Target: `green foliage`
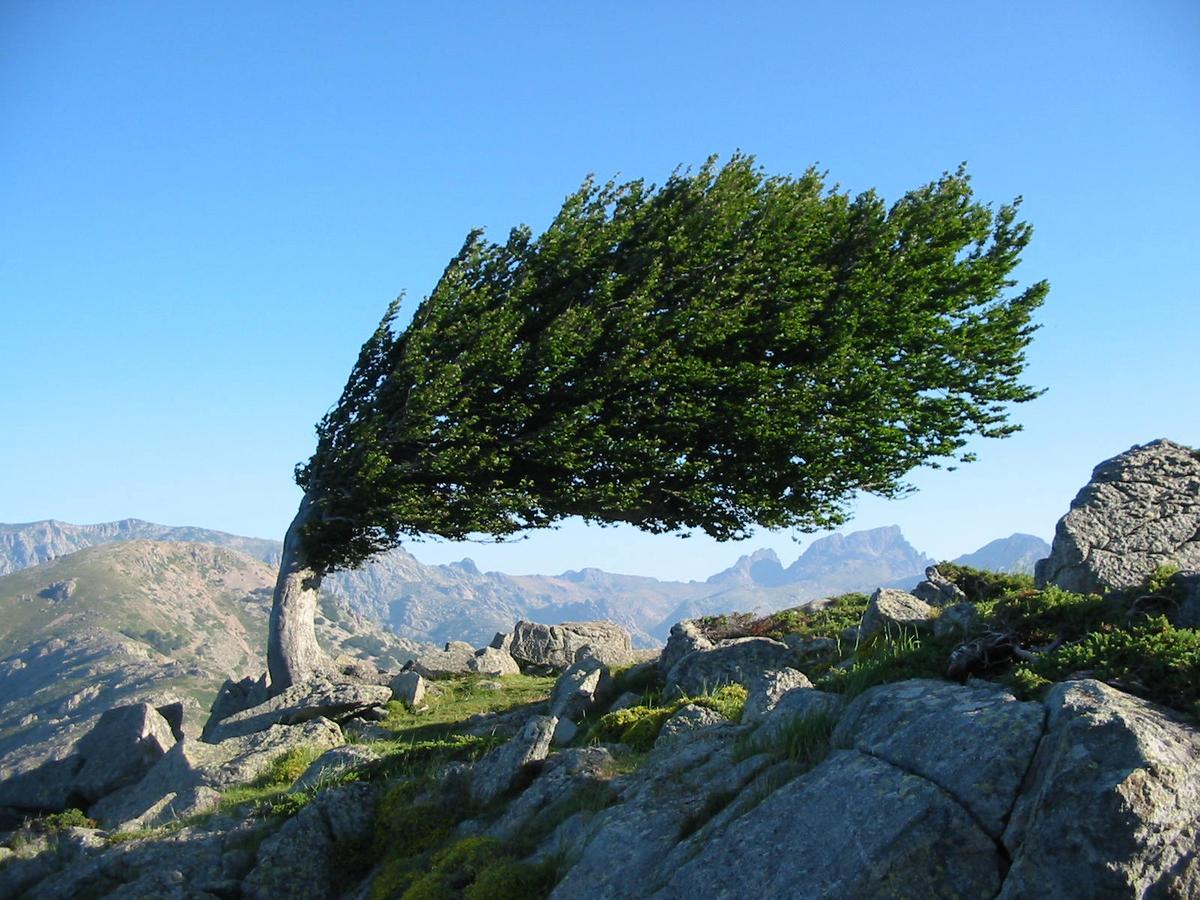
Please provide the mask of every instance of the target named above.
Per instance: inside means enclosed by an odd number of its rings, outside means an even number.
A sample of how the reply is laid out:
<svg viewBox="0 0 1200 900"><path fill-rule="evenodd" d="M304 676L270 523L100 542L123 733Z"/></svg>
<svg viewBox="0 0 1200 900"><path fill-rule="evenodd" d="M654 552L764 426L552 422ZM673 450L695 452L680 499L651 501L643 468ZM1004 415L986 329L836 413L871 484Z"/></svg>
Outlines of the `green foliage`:
<svg viewBox="0 0 1200 900"><path fill-rule="evenodd" d="M1180 571L1179 566L1174 564L1165 564L1157 567L1147 580L1147 588L1151 593L1169 595L1173 594L1175 577Z"/></svg>
<svg viewBox="0 0 1200 900"><path fill-rule="evenodd" d="M1044 645L1057 640L1076 640L1105 624L1113 624L1122 621L1124 612L1118 600L1102 598L1098 595L1081 595L1065 591L1055 586L1049 586L1040 590L1026 590L1004 596L984 611L992 628L1011 632L1025 645Z"/></svg>
<svg viewBox="0 0 1200 900"><path fill-rule="evenodd" d="M937 568L939 573L959 587L965 594L968 600L976 603L996 599L1007 594L1031 590L1035 587L1032 576L1021 573L1001 573L959 565L949 562L939 562Z"/></svg>
<svg viewBox="0 0 1200 900"><path fill-rule="evenodd" d="M685 705L696 704L716 711L735 723L740 720L747 694L746 689L739 684L723 686L710 694L697 697L681 698L661 707L641 706L630 707L605 714L593 726L587 738L590 743L604 743L617 742L625 744L637 753L644 753L652 749L664 723L676 712Z"/></svg>
<svg viewBox="0 0 1200 900"><path fill-rule="evenodd" d="M1086 634L1079 640L1046 654L1028 667L1032 675L1052 681L1061 680L1074 673L1086 671L1096 678L1119 686L1152 700L1183 711L1191 711L1200 700L1200 632L1193 629L1175 629L1165 617L1158 616L1127 628L1104 625Z"/></svg>
<svg viewBox="0 0 1200 900"><path fill-rule="evenodd" d="M560 877L553 861L534 864L502 859L478 873L473 883L467 886L462 893L465 900L541 900L549 896Z"/></svg>
<svg viewBox="0 0 1200 900"><path fill-rule="evenodd" d="M747 689L739 684L729 684L721 687L709 694L677 702L674 706L675 710L688 703L714 710L730 721L736 723L740 721L747 697Z"/></svg>
<svg viewBox="0 0 1200 900"><path fill-rule="evenodd" d="M374 882L372 896L381 900L400 896L427 868L428 855L448 840L454 827L469 814L470 806L452 791L437 789L434 779L402 781L389 789L380 801L376 816L373 856L382 861L381 873Z"/></svg>
<svg viewBox="0 0 1200 900"><path fill-rule="evenodd" d="M401 896L403 900L456 900L463 897L469 900L540 900L550 894L558 875L551 864L534 865L518 862L507 845L495 838L481 836L464 839L434 855L431 867L411 883Z"/></svg>
<svg viewBox="0 0 1200 900"><path fill-rule="evenodd" d="M43 817L36 822L37 829L44 833L55 834L75 827L93 829L97 827L97 822L87 817L83 811L77 808L72 808L59 813L51 814Z"/></svg>
<svg viewBox="0 0 1200 900"><path fill-rule="evenodd" d="M843 631L859 624L866 609L870 597L861 593L848 593L828 599L820 608L801 607L775 614L778 621L772 623L760 633L770 637L780 638L789 633L798 634L805 638L826 638L839 639Z"/></svg>
<svg viewBox="0 0 1200 900"><path fill-rule="evenodd" d="M613 696L619 696L624 693L629 692L646 695L660 691L663 685L663 680L656 661L652 661L648 664L638 664L626 667L614 668L612 674L614 681Z"/></svg>
<svg viewBox="0 0 1200 900"><path fill-rule="evenodd" d="M848 503L861 490L892 498L909 490L901 479L914 467L972 458L962 450L970 436L1004 437L1017 428L1008 422L1008 406L1038 395L1019 381L1034 328L1029 320L1048 290L1041 281L1017 292L1011 276L1033 232L1016 218L1016 203L995 208L975 200L963 169L909 192L889 206L872 190L850 197L811 169L799 177L769 176L748 156L736 155L721 167L712 158L696 171L677 171L662 185L584 181L540 237L519 226L500 244L473 230L405 331L394 333L399 305L394 303L362 350L337 406L318 424L318 449L296 475L307 496L300 518L306 562L319 573L350 566L408 536L506 535L576 516L599 523L625 522L652 533L695 528L721 540L746 536L754 526L817 529L844 522Z"/></svg>
<svg viewBox="0 0 1200 900"><path fill-rule="evenodd" d="M765 732L761 727L737 746L736 755L739 759L766 752L797 764L797 772L804 771L817 765L829 754L830 739L838 720L838 713L828 709L820 709L806 715L797 716L778 728Z"/></svg>
<svg viewBox="0 0 1200 900"><path fill-rule="evenodd" d="M635 706L607 713L597 721L588 737L589 741L602 743L617 742L624 743L635 751L644 752L651 750L663 724L676 710L672 707L659 707Z"/></svg>
<svg viewBox="0 0 1200 900"><path fill-rule="evenodd" d="M936 638L929 635L922 635L913 630L903 629L895 632L885 631L878 632L858 646L850 669L832 668L819 678L818 687L842 693L849 699L876 685L914 678L945 678L946 661L959 640L952 637Z"/></svg>

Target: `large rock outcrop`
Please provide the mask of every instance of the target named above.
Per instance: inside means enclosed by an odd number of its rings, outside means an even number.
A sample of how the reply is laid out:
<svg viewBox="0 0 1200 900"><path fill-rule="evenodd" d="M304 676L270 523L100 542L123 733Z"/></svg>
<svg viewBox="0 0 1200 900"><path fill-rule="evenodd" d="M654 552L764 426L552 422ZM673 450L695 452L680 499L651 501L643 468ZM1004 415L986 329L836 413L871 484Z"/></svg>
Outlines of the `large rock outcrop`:
<svg viewBox="0 0 1200 900"><path fill-rule="evenodd" d="M1071 503L1069 512L1058 522L1050 556L1036 563L1035 577L1039 586L1053 584L1070 591L1086 593L1138 587L1159 565L1172 564L1186 570L1200 570L1200 455L1187 447L1162 439L1131 449L1096 466L1089 483L1082 488Z"/></svg>
<svg viewBox="0 0 1200 900"><path fill-rule="evenodd" d="M385 706L392 698L392 690L389 686L355 683L335 683L322 679L313 679L292 686L263 703L232 715L206 728L205 739L214 743L263 731L274 725L293 725L318 718L339 722L373 708Z"/></svg>
<svg viewBox="0 0 1200 900"><path fill-rule="evenodd" d="M622 665L636 661L628 632L610 621L569 622L551 626L520 620L515 626L507 650L523 669L546 672L564 670L584 656L590 656L610 665Z"/></svg>
<svg viewBox="0 0 1200 900"><path fill-rule="evenodd" d="M1048 727L1003 838L1013 860L1001 898L1064 897L1200 897L1200 732L1168 711L1091 679L1057 684L1047 697Z"/></svg>
<svg viewBox="0 0 1200 900"><path fill-rule="evenodd" d="M90 808L88 813L107 827L144 827L158 825L208 809L216 804L222 791L232 786L249 783L282 754L294 748L302 747L324 750L343 744L343 736L337 725L322 717L293 726L275 725L263 731L240 737L233 737L216 744L185 738L158 760L137 784L108 796Z"/></svg>

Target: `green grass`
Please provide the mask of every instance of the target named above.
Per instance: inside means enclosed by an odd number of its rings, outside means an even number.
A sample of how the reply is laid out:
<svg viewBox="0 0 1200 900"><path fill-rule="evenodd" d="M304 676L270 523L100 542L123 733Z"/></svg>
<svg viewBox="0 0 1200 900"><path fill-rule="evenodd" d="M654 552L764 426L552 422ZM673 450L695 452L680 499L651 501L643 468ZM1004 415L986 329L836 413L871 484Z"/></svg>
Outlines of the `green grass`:
<svg viewBox="0 0 1200 900"><path fill-rule="evenodd" d="M944 679L948 657L961 640L956 637L937 638L926 634L920 634L914 629L878 632L858 645L850 668L830 668L816 682L817 687L842 694L849 699L876 685L914 678Z"/></svg>
<svg viewBox="0 0 1200 900"><path fill-rule="evenodd" d="M288 791L300 776L324 751L315 747L303 746L290 749L273 760L266 770L248 784L231 788L222 794L219 806L222 811L231 811L249 807L259 816L292 816L312 798L312 792L289 795Z"/></svg>
<svg viewBox="0 0 1200 900"><path fill-rule="evenodd" d="M762 753L767 753L798 765L797 772L806 771L824 760L830 750L830 739L839 717L838 712L826 709L818 709L806 715L797 716L779 728L768 732L760 728L739 740L735 748L735 759L740 760Z"/></svg>
<svg viewBox="0 0 1200 900"><path fill-rule="evenodd" d="M691 704L713 709L731 721L739 722L748 692L740 685L726 685L707 695L677 699L663 706L635 706L605 714L592 727L584 740L588 743L605 743L618 742L626 745L636 752L645 753L652 749L664 723L682 707Z"/></svg>
<svg viewBox="0 0 1200 900"><path fill-rule="evenodd" d="M387 718L379 724L399 737L404 736L418 739L440 737L454 730L472 715L504 712L548 699L556 679L552 677L537 677L517 674L497 677L480 675L440 681L427 681L427 691L424 703L429 709L416 713L397 701L389 702ZM493 690L481 687L481 682L500 682L502 690Z"/></svg>

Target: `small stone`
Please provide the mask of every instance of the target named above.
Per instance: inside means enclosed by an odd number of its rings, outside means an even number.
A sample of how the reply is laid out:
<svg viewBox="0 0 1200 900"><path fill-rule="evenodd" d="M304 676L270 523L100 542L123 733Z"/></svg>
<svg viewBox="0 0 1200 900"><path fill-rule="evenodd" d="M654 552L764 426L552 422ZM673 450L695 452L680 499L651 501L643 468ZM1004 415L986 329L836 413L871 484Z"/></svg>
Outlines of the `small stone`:
<svg viewBox="0 0 1200 900"><path fill-rule="evenodd" d="M394 699L415 708L421 704L426 693L426 681L417 671L409 670L398 674L391 681L389 686Z"/></svg>
<svg viewBox="0 0 1200 900"><path fill-rule="evenodd" d="M859 630L859 636L864 638L881 630L895 634L902 632L906 629L925 628L934 616L934 608L924 601L905 591L880 587L871 596Z"/></svg>

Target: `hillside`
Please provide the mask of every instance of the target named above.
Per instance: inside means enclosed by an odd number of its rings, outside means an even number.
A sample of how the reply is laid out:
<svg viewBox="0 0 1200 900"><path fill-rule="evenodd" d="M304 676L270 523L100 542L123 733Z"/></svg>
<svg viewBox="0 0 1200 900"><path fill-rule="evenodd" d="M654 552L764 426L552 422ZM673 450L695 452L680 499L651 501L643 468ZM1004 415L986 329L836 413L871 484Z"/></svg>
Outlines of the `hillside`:
<svg viewBox="0 0 1200 900"><path fill-rule="evenodd" d="M269 565L231 549L196 543L123 540L91 547L0 577L0 774L26 766L68 744L101 710L137 699L183 697L189 721L200 722L225 678L257 677L264 671L267 621L275 573ZM398 638L326 597L318 621L318 638L329 651L371 660L386 669L395 669L421 649L416 643Z"/></svg>
<svg viewBox="0 0 1200 900"><path fill-rule="evenodd" d="M480 571L470 559L446 565L426 565L402 548L393 549L352 572L337 573L324 581L323 594L409 639L437 643L460 639L479 646L520 619L550 624L570 620L610 619L629 631L637 647L662 645L674 621L735 610L769 611L791 607L816 598L883 585L912 586L933 560L911 546L896 526L828 536L813 542L787 567L772 550L760 551L744 556L733 566L702 581L675 582L590 568L553 575L515 575ZM277 564L280 542L243 537L200 528L160 526L132 518L118 522L86 526L50 521L21 525L0 525L0 572L11 571L92 545L145 538L202 542L236 549L270 565ZM955 561L1001 571L1032 572L1033 561L1049 547L1033 536L1015 535ZM967 561L987 551L978 563Z"/></svg>

